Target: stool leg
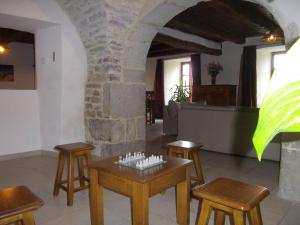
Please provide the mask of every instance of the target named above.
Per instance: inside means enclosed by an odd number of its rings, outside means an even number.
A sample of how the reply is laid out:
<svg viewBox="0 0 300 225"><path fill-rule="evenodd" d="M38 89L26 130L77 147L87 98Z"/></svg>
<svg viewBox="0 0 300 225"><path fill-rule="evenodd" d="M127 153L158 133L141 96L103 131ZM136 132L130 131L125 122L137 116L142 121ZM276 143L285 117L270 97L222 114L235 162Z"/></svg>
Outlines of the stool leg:
<svg viewBox="0 0 300 225"><path fill-rule="evenodd" d="M198 180L199 185L204 184L203 172L202 171L200 158L199 153L198 151L193 151L192 154L192 158L194 162L194 165Z"/></svg>
<svg viewBox="0 0 300 225"><path fill-rule="evenodd" d="M78 156L77 158L78 170L78 174L80 183L80 187L83 187L85 184L84 175L84 171L83 160L82 156Z"/></svg>
<svg viewBox="0 0 300 225"><path fill-rule="evenodd" d="M223 211L219 210L215 210L215 215L214 222L215 220L214 224L217 225L224 225L225 223L225 213Z"/></svg>
<svg viewBox="0 0 300 225"><path fill-rule="evenodd" d="M88 153L84 155L86 162L86 166L89 167L87 166L91 163L92 159L91 161L91 155L92 154ZM87 179L90 180L89 175L89 171L87 168Z"/></svg>
<svg viewBox="0 0 300 225"><path fill-rule="evenodd" d="M67 195L67 204L68 206L72 206L73 204L73 199L74 183L74 157L71 153L68 158L69 162L68 163L68 175L67 190L68 188Z"/></svg>
<svg viewBox="0 0 300 225"><path fill-rule="evenodd" d="M22 214L23 218L23 224L26 225L35 225L34 216L33 218L33 213L31 211L27 211L29 212L26 212Z"/></svg>
<svg viewBox="0 0 300 225"><path fill-rule="evenodd" d="M246 225L246 222L245 213L239 210L233 210L233 216L234 224L237 225Z"/></svg>
<svg viewBox="0 0 300 225"><path fill-rule="evenodd" d="M258 204L257 206L251 209L249 213L250 217L249 220L250 218L250 224L253 225L263 225L261 214L260 207Z"/></svg>
<svg viewBox="0 0 300 225"><path fill-rule="evenodd" d="M234 225L233 216L232 214L229 214L229 217L230 225Z"/></svg>
<svg viewBox="0 0 300 225"><path fill-rule="evenodd" d="M64 167L65 157L61 152L59 155L59 159L58 163L56 176L55 181L53 195L56 196L59 194L59 190L60 188L59 186L62 180L62 178Z"/></svg>
<svg viewBox="0 0 300 225"><path fill-rule="evenodd" d="M189 159L189 152L187 151L183 151L183 158L185 159Z"/></svg>
<svg viewBox="0 0 300 225"><path fill-rule="evenodd" d="M209 219L209 217L211 212L212 206L211 208L210 202L204 199L203 198L202 203L201 210L199 219L197 225L208 225Z"/></svg>
<svg viewBox="0 0 300 225"><path fill-rule="evenodd" d="M170 150L167 146L165 149L165 154L168 156L170 156Z"/></svg>

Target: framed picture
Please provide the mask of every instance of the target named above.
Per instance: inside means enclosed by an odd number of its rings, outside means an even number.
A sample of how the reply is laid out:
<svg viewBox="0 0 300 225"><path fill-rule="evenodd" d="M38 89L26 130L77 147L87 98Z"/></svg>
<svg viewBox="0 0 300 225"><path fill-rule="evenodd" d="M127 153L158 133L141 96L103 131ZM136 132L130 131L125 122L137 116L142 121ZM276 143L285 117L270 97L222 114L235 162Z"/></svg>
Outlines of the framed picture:
<svg viewBox="0 0 300 225"><path fill-rule="evenodd" d="M13 65L1 65L0 63L0 82L6 81L4 82L10 81L14 81L14 69Z"/></svg>

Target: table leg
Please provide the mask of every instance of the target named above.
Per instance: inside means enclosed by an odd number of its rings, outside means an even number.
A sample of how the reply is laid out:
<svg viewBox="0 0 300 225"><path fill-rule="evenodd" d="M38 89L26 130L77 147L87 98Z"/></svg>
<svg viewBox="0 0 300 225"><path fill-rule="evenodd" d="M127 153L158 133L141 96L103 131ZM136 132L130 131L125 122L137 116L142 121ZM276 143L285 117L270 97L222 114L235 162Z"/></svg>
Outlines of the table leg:
<svg viewBox="0 0 300 225"><path fill-rule="evenodd" d="M190 182L191 168L192 167L188 166L186 168L186 179L180 183L177 184L176 191L176 209L177 223L181 225L189 225L190 215Z"/></svg>
<svg viewBox="0 0 300 225"><path fill-rule="evenodd" d="M99 185L98 180L98 171L95 169L91 168L89 169L90 181L89 197L90 203L90 209L91 225L104 225L103 203L103 189L101 185Z"/></svg>
<svg viewBox="0 0 300 225"><path fill-rule="evenodd" d="M131 202L132 206L132 225L148 225L149 223L149 186L150 185L146 184L135 183L133 186L132 198Z"/></svg>

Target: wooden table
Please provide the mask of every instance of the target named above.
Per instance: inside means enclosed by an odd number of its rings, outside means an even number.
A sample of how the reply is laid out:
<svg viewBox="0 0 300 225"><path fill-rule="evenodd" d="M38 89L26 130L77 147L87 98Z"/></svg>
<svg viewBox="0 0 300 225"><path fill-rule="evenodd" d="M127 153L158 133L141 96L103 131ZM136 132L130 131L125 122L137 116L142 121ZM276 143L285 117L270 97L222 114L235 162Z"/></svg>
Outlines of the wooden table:
<svg viewBox="0 0 300 225"><path fill-rule="evenodd" d="M131 198L132 220L133 225L149 225L149 198L154 195L163 191L168 188L176 185L176 199L177 204L176 209L177 223L181 225L189 225L190 205L190 178L192 161L174 157L168 156L164 158L167 162L163 164L141 171L113 163L118 160L118 157L113 157L108 159L95 162L89 165L90 179L90 202L91 224L94 225L104 225L103 204L103 187L124 195Z"/></svg>

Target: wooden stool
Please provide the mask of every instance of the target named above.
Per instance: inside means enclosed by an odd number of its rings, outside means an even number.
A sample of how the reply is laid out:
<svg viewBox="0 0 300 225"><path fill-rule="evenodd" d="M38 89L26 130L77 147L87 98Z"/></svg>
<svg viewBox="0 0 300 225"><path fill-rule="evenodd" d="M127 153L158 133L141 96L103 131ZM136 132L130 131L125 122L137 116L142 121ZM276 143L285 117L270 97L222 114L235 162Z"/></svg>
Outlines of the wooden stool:
<svg viewBox="0 0 300 225"><path fill-rule="evenodd" d="M229 179L225 178L219 178L215 180L202 186L197 190L193 192L194 196L202 199L202 206L199 202L199 210L201 207L201 212L198 221L197 225L207 225L208 223L211 210L214 209L215 211L215 225L224 225L225 219L225 213L229 214L230 218L231 225L246 225L246 215L247 213L251 224L254 225L263 225L259 204L265 197L269 195L269 192L267 188L253 185Z"/></svg>
<svg viewBox="0 0 300 225"><path fill-rule="evenodd" d="M32 193L27 187L23 186L16 186L18 187L8 188L0 190L0 225L4 225L14 223L25 225L34 225L35 223L32 211L38 209L44 204L42 200Z"/></svg>
<svg viewBox="0 0 300 225"><path fill-rule="evenodd" d="M55 150L59 151L59 158L54 188L53 195L56 196L59 194L59 188L67 192L67 205L72 207L73 203L73 193L85 189L89 188L89 178L84 175L84 163L83 159L85 159L87 166L91 160L91 156L90 152L95 148L94 146L86 143L78 142L79 143L74 143L55 146ZM63 171L66 157L68 160L68 171L67 180L62 180ZM76 157L78 165L78 176L74 178L74 161ZM74 181L79 180L80 183L80 187L74 189ZM67 187L64 186L65 182L67 185ZM87 184L84 183L87 182Z"/></svg>
<svg viewBox="0 0 300 225"><path fill-rule="evenodd" d="M166 146L166 155L173 156L181 157L185 159L189 159L193 160L193 162L196 174L196 177L191 177L191 181L196 181L190 185L192 188L197 185L201 185L204 184L204 180L201 165L199 153L199 151L202 146L201 144L197 144L189 141L174 141L176 142L168 143Z"/></svg>

